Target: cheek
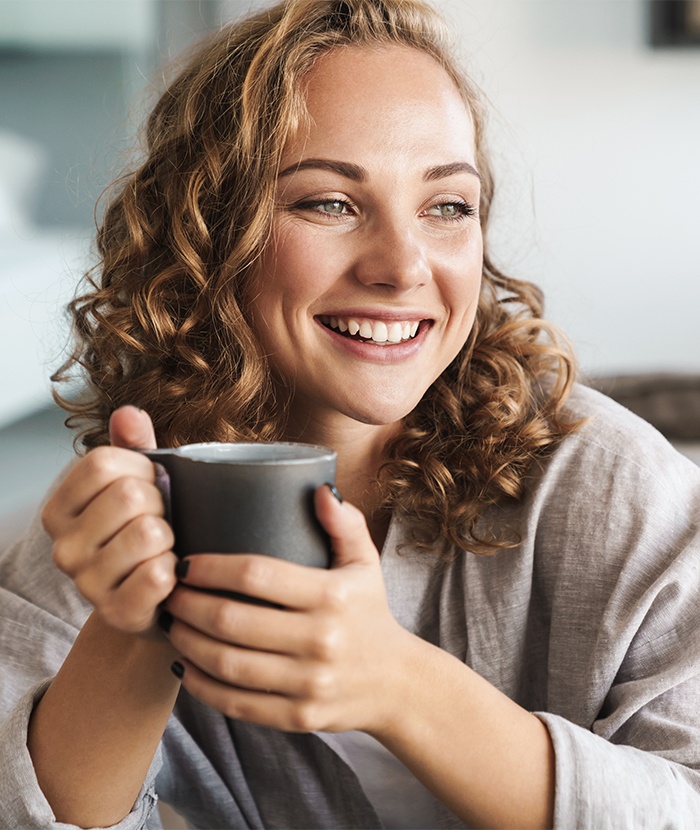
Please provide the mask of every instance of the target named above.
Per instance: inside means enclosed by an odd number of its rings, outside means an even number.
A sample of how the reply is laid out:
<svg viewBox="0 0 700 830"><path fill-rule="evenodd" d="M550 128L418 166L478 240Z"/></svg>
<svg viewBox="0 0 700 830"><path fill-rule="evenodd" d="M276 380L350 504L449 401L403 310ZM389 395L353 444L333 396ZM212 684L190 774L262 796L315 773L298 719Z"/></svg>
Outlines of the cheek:
<svg viewBox="0 0 700 830"><path fill-rule="evenodd" d="M290 313L299 314L321 296L328 287L333 284L339 270L338 263L343 253L329 240L320 238L308 229L291 226L278 233L262 264L262 279L260 285L260 304L268 308L268 313L274 309L280 314L285 307ZM328 263L334 263L333 272L329 268Z"/></svg>
<svg viewBox="0 0 700 830"><path fill-rule="evenodd" d="M483 269L483 247L480 235L467 246L460 249L450 260L449 277L445 284L446 300L461 328L465 328L467 336L471 329L479 301Z"/></svg>

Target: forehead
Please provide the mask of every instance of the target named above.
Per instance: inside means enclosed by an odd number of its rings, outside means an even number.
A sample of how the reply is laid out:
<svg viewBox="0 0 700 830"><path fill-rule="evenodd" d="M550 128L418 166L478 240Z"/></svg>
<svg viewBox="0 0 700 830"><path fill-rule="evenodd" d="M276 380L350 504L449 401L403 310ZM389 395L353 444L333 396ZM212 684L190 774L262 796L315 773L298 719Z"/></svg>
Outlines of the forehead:
<svg viewBox="0 0 700 830"><path fill-rule="evenodd" d="M404 45L385 46L345 46L333 48L318 59L305 78L304 95L309 118L308 129L289 143L284 154L286 158L294 154L309 155L320 143L326 152L367 152L371 150L401 153L426 153L450 156L464 156L466 161L474 161L474 133L472 117L455 82L433 56Z"/></svg>

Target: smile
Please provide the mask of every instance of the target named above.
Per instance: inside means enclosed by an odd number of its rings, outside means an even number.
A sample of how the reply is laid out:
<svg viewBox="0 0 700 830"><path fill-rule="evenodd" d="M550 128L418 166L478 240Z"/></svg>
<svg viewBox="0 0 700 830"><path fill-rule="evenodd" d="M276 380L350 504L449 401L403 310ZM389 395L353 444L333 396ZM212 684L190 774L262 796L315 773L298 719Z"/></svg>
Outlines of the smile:
<svg viewBox="0 0 700 830"><path fill-rule="evenodd" d="M325 326L340 333L346 337L380 345L393 345L413 339L418 332L421 321L385 321L365 318L341 317L322 315L317 319Z"/></svg>

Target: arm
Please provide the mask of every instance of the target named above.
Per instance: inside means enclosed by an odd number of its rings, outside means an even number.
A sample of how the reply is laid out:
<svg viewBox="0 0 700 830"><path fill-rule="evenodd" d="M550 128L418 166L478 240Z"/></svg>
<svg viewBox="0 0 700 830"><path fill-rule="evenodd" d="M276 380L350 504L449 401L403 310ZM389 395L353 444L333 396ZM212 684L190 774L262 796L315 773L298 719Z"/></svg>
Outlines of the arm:
<svg viewBox="0 0 700 830"><path fill-rule="evenodd" d="M287 606L280 610L239 603L178 587L166 603L173 618L169 638L183 656L184 684L188 691L228 716L291 731L363 729L381 741L411 769L433 793L468 824L481 827L551 827L553 792L553 754L548 731L539 718L522 709L453 657L402 629L390 614L384 593L379 559L359 511L347 504L340 506L324 487L317 494L317 513L334 541L335 565L332 571L312 570L266 557L201 555L191 558L185 584L204 587L225 587ZM467 735L469 740L455 740L456 735Z"/></svg>
<svg viewBox="0 0 700 830"><path fill-rule="evenodd" d="M172 533L162 517L162 501L154 483L153 465L141 455L116 448L104 448L91 452L70 473L44 509L44 523L55 544L54 557L58 566L73 578L79 590L95 608L54 680L36 707L29 725L28 746L41 788L59 821L82 826L110 826L128 815L139 792L173 706L179 685L167 669L173 658L170 646L152 635L157 606L175 585ZM118 413L112 424L113 444L132 446L154 446L152 429L146 416L128 407Z"/></svg>
<svg viewBox="0 0 700 830"><path fill-rule="evenodd" d="M130 812L141 788L173 707L179 686L168 669L173 657L171 647L110 628L94 613L84 627L64 664L33 712L28 732L28 747L40 786L59 821L84 827L109 826L118 822Z"/></svg>

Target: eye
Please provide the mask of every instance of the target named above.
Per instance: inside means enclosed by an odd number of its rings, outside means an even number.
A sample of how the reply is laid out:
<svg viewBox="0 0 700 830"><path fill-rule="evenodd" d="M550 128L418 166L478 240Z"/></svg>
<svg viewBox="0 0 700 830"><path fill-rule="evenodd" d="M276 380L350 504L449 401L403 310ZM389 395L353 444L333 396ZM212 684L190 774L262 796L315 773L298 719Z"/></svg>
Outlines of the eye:
<svg viewBox="0 0 700 830"><path fill-rule="evenodd" d="M317 203L316 208L318 211L332 215L343 215L348 204L340 200L331 200Z"/></svg>
<svg viewBox="0 0 700 830"><path fill-rule="evenodd" d="M341 199L320 199L316 200L309 200L300 202L293 207L297 210L310 211L323 216L334 217L341 217L350 214L352 211L351 205L346 201Z"/></svg>
<svg viewBox="0 0 700 830"><path fill-rule="evenodd" d="M441 202L429 208L426 212L427 215L449 220L460 220L475 215L476 212L474 207L463 201L451 201L449 202Z"/></svg>

